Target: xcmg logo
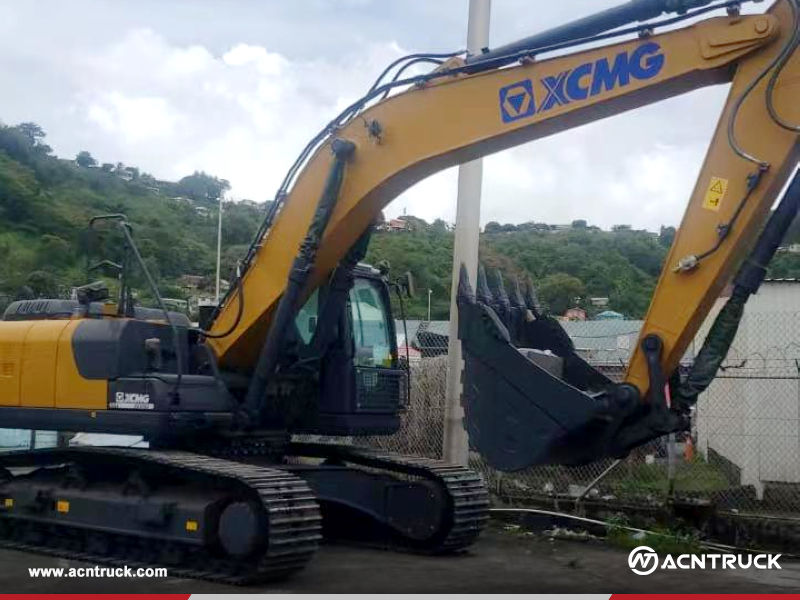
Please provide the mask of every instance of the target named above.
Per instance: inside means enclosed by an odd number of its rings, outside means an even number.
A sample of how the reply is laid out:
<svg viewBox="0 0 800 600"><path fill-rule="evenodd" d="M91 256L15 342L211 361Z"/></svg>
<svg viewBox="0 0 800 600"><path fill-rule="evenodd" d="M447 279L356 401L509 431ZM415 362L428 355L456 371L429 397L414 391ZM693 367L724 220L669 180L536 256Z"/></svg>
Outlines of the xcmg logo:
<svg viewBox="0 0 800 600"><path fill-rule="evenodd" d="M585 100L616 88L628 86L632 80L648 80L659 74L664 67L665 57L657 43L650 42L643 44L631 52L624 52L617 55L611 64L607 58L583 64L573 69L542 78L539 83L543 94L537 94L533 80L527 79L502 88L500 92L500 109L503 122L507 123L530 117L550 110L558 106L565 106L573 102Z"/></svg>

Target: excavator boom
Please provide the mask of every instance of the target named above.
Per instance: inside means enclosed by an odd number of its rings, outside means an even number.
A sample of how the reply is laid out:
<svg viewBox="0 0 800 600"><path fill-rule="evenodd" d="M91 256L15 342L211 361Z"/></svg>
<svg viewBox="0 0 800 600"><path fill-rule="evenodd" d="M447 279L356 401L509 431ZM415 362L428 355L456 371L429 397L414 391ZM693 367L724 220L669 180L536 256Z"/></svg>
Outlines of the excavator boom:
<svg viewBox="0 0 800 600"><path fill-rule="evenodd" d="M366 101L333 126L296 176L293 187L277 202L252 254L240 286L228 297L214 324L213 333L233 328L234 334L208 342L225 368L255 368L259 383L249 389L248 402L256 407L275 361L264 357L280 345L280 328L298 304L324 282L390 201L419 180L445 168L707 86L730 83L730 93L679 232L668 257L623 386L614 386L571 355L567 369L572 375L546 386L529 385L535 363L494 346L508 344L516 353L505 308L462 300L462 337L467 363L464 397L467 425L477 450L498 456L497 466L517 468L539 462L583 462L609 454L621 454L650 438L686 427L685 414L659 408L659 418L642 416L642 404L651 412L664 403L664 388L713 304L755 244L769 211L795 169L800 151L796 123L800 123L798 27L800 10L797 0L780 0L762 15L740 16L737 3L724 3L730 14L661 33L653 23L607 34L608 30L670 10L696 12L663 21L663 27L720 6L700 0L677 2L639 0L513 45L465 59L451 58L432 73L406 81L410 88L366 108ZM635 32L635 39L544 59L540 55ZM330 174L340 173L333 207L318 198L330 198ZM296 261L300 247L315 249L309 260ZM248 302L237 319L238 295L260 301ZM512 416L525 405L533 411L527 420ZM462 299L473 298L468 280L462 282ZM542 428L542 436L529 435L532 427ZM556 389L574 398L561 400ZM296 290L288 301L285 290Z"/></svg>

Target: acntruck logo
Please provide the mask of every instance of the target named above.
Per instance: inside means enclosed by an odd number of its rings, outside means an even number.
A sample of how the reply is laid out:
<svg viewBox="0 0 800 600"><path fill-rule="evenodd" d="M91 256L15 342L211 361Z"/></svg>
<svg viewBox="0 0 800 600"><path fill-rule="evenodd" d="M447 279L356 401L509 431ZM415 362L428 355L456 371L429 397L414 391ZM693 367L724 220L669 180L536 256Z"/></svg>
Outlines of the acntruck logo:
<svg viewBox="0 0 800 600"><path fill-rule="evenodd" d="M659 567L659 560L658 556L652 548L645 546L636 547L630 554L628 560L630 569L637 575L648 575L654 572Z"/></svg>
<svg viewBox="0 0 800 600"><path fill-rule="evenodd" d="M658 569L665 570L726 569L730 570L754 568L760 570L782 569L777 561L781 555L763 554L746 554L742 555L724 554L707 554L697 555L683 554L676 557L667 554L662 562L658 555L651 547L641 546L634 549L630 554L628 560L629 566L636 575L650 575Z"/></svg>

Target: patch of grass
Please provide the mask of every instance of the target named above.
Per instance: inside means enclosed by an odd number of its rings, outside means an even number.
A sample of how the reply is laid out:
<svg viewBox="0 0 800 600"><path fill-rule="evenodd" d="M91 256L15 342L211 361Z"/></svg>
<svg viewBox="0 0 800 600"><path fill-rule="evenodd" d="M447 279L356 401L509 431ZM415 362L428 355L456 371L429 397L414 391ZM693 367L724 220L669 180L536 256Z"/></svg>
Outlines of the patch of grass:
<svg viewBox="0 0 800 600"><path fill-rule="evenodd" d="M660 554L699 554L703 552L696 533L659 527L653 529L652 533L639 534L626 529L627 521L623 516L609 519L609 526L606 540L609 545L626 550L631 550L640 546L647 546Z"/></svg>
<svg viewBox="0 0 800 600"><path fill-rule="evenodd" d="M650 464L641 463L629 465L620 469L615 475L607 480L607 484L615 495L625 496L645 491L660 495L666 493L669 487L668 468L667 464ZM679 462L676 469L674 490L678 493L706 493L727 489L732 485L722 470L701 459L696 459L691 462Z"/></svg>

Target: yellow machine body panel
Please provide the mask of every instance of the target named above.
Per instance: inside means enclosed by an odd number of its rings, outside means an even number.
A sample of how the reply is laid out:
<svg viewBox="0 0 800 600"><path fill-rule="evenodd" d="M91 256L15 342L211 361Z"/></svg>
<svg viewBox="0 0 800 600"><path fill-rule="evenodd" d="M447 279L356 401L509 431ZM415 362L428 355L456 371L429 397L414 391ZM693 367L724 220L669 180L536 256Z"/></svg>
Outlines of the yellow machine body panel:
<svg viewBox="0 0 800 600"><path fill-rule="evenodd" d="M20 387L24 350L24 343L29 331L36 323L32 321L23 321L19 322L6 322L0 323L0 406L20 406L21 400L21 391Z"/></svg>
<svg viewBox="0 0 800 600"><path fill-rule="evenodd" d="M72 349L72 338L81 321L77 320L70 320L58 341L58 361L56 375L56 400L55 404L57 408L87 409L94 410L107 408L107 401L108 382L104 380L92 380L82 377L77 366Z"/></svg>
<svg viewBox="0 0 800 600"><path fill-rule="evenodd" d="M39 321L0 322L0 406L15 406L31 408L107 409L107 382L103 380L90 380L81 376L74 358L72 348L72 337L81 320L43 320Z"/></svg>
<svg viewBox="0 0 800 600"><path fill-rule="evenodd" d="M56 374L58 358L59 341L69 322L62 320L45 320L34 323L28 331L24 341L21 372L20 373L20 406L50 408L55 407L56 385Z"/></svg>

